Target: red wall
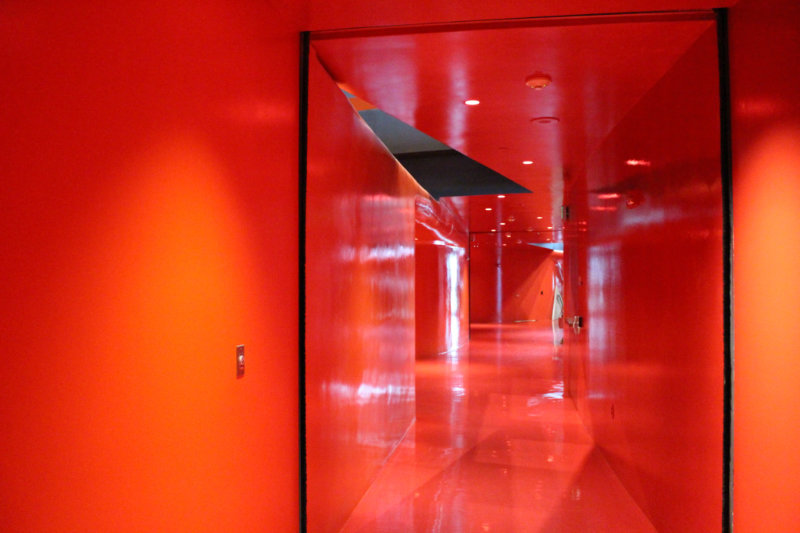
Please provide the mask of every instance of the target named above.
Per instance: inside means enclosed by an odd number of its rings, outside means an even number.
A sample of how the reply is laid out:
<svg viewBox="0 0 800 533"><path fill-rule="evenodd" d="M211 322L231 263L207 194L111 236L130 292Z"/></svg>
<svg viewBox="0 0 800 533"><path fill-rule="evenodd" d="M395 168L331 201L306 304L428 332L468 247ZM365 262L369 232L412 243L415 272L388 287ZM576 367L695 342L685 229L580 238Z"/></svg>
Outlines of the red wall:
<svg viewBox="0 0 800 533"><path fill-rule="evenodd" d="M529 5L513 1L421 4L297 2L278 7L247 0L195 2L4 2L0 8L0 64L2 68L0 187L0 302L0 426L0 521L7 530L277 530L297 528L296 381L297 333L297 32L301 29L597 12L596 0ZM796 531L798 518L792 496L797 493L797 390L796 249L791 238L797 225L797 56L797 4L791 0L743 0L731 15L734 102L736 267L736 520L739 531ZM233 380L233 346L247 344L247 372L243 380ZM722 2L651 1L647 9L714 7ZM606 1L603 11L643 10L641 0ZM635 376L657 375L662 365L641 364ZM688 413L686 402L670 392L677 412ZM597 369L579 357L575 369ZM575 391L587 383L577 378L570 383ZM674 480L660 471L655 481Z"/></svg>
<svg viewBox="0 0 800 533"><path fill-rule="evenodd" d="M465 344L469 337L469 326L467 242L467 232L451 200L447 197L438 202L426 196L418 196L416 204L415 259L415 309L416 357L436 356L453 350Z"/></svg>
<svg viewBox="0 0 800 533"><path fill-rule="evenodd" d="M734 480L734 528L738 531L800 532L800 456L796 447L800 439L800 275L800 240L796 237L800 224L800 76L796 62L800 55L800 4L795 0L743 0L730 13L730 39L734 165L733 172L735 343Z"/></svg>
<svg viewBox="0 0 800 533"><path fill-rule="evenodd" d="M580 411L609 462L658 531L718 531L721 526L722 496L722 371L723 367L722 322L722 213L719 156L718 87L715 32L713 27L628 114L587 162L585 183L574 183L567 196L577 216L569 222L565 256L567 275L566 315L585 316L585 328L578 334L568 330L569 361L568 380ZM645 165L628 166L628 159L648 161Z"/></svg>
<svg viewBox="0 0 800 533"><path fill-rule="evenodd" d="M414 419L415 197L424 193L350 106L346 98L313 55L309 79L309 127L308 156L306 302L306 368L308 495L309 532L337 532L370 484L377 471Z"/></svg>
<svg viewBox="0 0 800 533"><path fill-rule="evenodd" d="M257 2L211 1L188 8L177 3L4 2L0 8L0 64L2 68L0 187L0 303L0 523L5 531L251 531L296 529L298 512L297 383L297 39L279 15ZM236 379L235 346L246 344L246 374Z"/></svg>
<svg viewBox="0 0 800 533"><path fill-rule="evenodd" d="M470 259L470 291L471 319L473 323L514 323L551 321L554 293L553 284L556 256L551 250L526 243L519 244L512 238L507 240L502 233L471 234Z"/></svg>
<svg viewBox="0 0 800 533"><path fill-rule="evenodd" d="M334 2L327 0L308 0L310 7L310 26L313 30L336 28L356 28L374 26L479 20L493 20L532 17L541 17L603 13L653 12L675 10L710 9L732 4L734 0L562 0L556 2L522 2L518 0L502 0L491 2L480 0L438 1L421 3L401 2L394 0L371 0L365 3L361 0L341 0Z"/></svg>

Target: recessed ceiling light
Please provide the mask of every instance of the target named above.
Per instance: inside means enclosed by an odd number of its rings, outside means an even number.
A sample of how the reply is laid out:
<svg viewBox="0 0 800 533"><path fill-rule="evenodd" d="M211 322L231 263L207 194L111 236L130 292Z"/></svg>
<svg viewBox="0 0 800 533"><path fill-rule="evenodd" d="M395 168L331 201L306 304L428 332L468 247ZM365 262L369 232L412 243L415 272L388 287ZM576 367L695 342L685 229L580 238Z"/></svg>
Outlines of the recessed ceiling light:
<svg viewBox="0 0 800 533"><path fill-rule="evenodd" d="M501 222L500 225L503 226L507 224L505 222Z"/></svg>
<svg viewBox="0 0 800 533"><path fill-rule="evenodd" d="M548 226L547 228L548 230L552 230L553 228L552 226Z"/></svg>
<svg viewBox="0 0 800 533"><path fill-rule="evenodd" d="M501 199L506 197L506 195L496 195L498 196L496 197Z"/></svg>
<svg viewBox="0 0 800 533"><path fill-rule="evenodd" d="M485 211L491 211L494 210L490 207L487 207L486 206Z"/></svg>
<svg viewBox="0 0 800 533"><path fill-rule="evenodd" d="M534 162L530 160L526 160L521 163L524 165L532 165L533 163Z"/></svg>
<svg viewBox="0 0 800 533"><path fill-rule="evenodd" d="M631 166L637 166L650 167L652 163L651 162L651 161L639 159L629 159L626 161L626 165Z"/></svg>
<svg viewBox="0 0 800 533"><path fill-rule="evenodd" d="M469 99L464 101L464 104L470 106L475 106L480 104L480 101L476 99Z"/></svg>
<svg viewBox="0 0 800 533"><path fill-rule="evenodd" d="M541 220L544 218L541 216L537 216L537 218L536 216L537 220Z"/></svg>
<svg viewBox="0 0 800 533"><path fill-rule="evenodd" d="M498 230L494 229L489 230L492 232L496 232Z"/></svg>
<svg viewBox="0 0 800 533"><path fill-rule="evenodd" d="M526 77L525 83L527 86L536 90L541 90L548 86L552 81L551 76L542 72L538 71Z"/></svg>
<svg viewBox="0 0 800 533"><path fill-rule="evenodd" d="M507 233L505 234L506 238L511 238L512 234L511 236L511 233Z"/></svg>

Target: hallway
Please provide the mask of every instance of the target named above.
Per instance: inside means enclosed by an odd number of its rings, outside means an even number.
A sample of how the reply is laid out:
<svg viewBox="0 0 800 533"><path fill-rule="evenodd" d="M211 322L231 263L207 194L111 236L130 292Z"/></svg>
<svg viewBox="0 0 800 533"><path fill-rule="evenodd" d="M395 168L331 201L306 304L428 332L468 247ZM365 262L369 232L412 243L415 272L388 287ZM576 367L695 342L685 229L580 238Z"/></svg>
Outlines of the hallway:
<svg viewBox="0 0 800 533"><path fill-rule="evenodd" d="M571 400L563 397L564 383L561 347L554 347L551 325L504 325L484 324L471 327L471 340L463 349L431 359L421 359L416 362L417 411L415 424L386 463L348 521L343 532L470 532L474 531L555 532L585 531L634 533L656 531L617 478L587 432Z"/></svg>

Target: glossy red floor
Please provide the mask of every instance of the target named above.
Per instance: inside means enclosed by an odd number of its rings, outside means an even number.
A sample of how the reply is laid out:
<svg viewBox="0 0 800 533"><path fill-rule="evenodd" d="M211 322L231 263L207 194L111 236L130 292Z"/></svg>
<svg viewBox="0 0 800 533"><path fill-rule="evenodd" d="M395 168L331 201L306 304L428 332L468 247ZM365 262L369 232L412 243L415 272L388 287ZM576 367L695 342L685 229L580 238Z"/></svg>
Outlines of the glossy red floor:
<svg viewBox="0 0 800 533"><path fill-rule="evenodd" d="M438 358L417 361L417 420L351 516L343 532L585 532L649 532L656 531L620 483L584 427L570 399L563 398L562 360L550 326L473 325L468 347Z"/></svg>

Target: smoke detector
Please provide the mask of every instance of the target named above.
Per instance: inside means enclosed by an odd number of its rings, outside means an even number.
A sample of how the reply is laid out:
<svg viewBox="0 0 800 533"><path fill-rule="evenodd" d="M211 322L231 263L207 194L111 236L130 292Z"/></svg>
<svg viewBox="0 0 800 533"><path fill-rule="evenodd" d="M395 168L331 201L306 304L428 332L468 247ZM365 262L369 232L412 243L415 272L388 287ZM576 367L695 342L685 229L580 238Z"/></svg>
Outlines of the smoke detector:
<svg viewBox="0 0 800 533"><path fill-rule="evenodd" d="M529 87L536 90L541 90L548 86L552 82L552 78L547 74L538 71L526 77L525 84Z"/></svg>

